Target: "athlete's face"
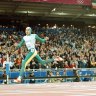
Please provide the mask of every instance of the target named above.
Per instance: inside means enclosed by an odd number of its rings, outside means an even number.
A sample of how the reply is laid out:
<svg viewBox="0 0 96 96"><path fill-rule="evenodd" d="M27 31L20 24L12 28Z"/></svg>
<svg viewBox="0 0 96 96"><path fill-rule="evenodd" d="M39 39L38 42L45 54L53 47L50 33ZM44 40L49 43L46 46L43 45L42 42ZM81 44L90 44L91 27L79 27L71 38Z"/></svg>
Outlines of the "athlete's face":
<svg viewBox="0 0 96 96"><path fill-rule="evenodd" d="M30 33L31 33L29 28L26 28L25 33L26 31L26 35L30 35Z"/></svg>

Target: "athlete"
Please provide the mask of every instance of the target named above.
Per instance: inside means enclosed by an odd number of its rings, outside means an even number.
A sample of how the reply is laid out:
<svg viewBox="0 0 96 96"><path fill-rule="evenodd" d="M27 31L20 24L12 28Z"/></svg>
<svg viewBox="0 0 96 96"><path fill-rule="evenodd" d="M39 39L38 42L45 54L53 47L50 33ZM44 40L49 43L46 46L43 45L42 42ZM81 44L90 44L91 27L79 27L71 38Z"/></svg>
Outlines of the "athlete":
<svg viewBox="0 0 96 96"><path fill-rule="evenodd" d="M62 58L58 56L55 58L50 59L46 60L42 60L40 56L38 55L36 50L35 47L36 40L37 40L43 43L47 41L46 40L50 39L47 37L43 38L45 39L40 38L37 34L31 34L32 30L31 27L26 27L25 31L26 35L27 36L24 36L20 43L16 46L16 50L17 50L25 43L26 46L28 50L29 51L24 60L22 63L19 76L18 77L18 78L13 80L13 82L17 83L21 82L21 80L23 76L23 74L27 65L27 63L28 65L33 58L34 58L40 63L44 65L45 64L55 61L62 61L63 59Z"/></svg>

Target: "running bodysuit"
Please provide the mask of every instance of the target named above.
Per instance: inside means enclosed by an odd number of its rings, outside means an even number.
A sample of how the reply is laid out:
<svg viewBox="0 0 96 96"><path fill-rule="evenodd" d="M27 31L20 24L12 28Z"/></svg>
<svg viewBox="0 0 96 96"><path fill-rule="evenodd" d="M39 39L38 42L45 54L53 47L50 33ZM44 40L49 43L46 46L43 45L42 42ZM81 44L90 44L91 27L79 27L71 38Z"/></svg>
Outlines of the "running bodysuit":
<svg viewBox="0 0 96 96"><path fill-rule="evenodd" d="M28 64L29 64L32 59L35 58L39 63L43 65L46 64L53 62L55 60L52 58L53 59L43 60L41 58L37 53L36 49L35 48L35 44L36 40L40 41L40 42L44 43L46 40L39 37L39 36L35 34L31 34L29 35L27 37L27 35L23 37L23 38L16 48L16 49L20 48L25 42L27 48L29 51L29 52L26 56L22 63L22 65L19 76L22 77L24 71L27 65Z"/></svg>
<svg viewBox="0 0 96 96"><path fill-rule="evenodd" d="M23 38L16 48L17 49L21 47L25 42L27 49L33 51L34 48L35 50L35 44L36 40L38 40L43 43L47 40L41 38L37 35L36 34L33 34L29 35L27 37L27 35L23 37Z"/></svg>

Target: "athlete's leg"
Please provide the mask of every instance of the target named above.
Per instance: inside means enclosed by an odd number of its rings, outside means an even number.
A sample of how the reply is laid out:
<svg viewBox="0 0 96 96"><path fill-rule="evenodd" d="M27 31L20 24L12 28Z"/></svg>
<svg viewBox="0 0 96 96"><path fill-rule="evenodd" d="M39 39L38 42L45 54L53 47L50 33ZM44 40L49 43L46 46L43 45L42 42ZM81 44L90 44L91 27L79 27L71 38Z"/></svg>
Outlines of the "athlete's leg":
<svg viewBox="0 0 96 96"><path fill-rule="evenodd" d="M55 58L44 60L42 60L40 56L37 54L35 57L36 60L43 65L46 64L50 63L54 61L62 61L63 59L62 58L58 56Z"/></svg>
<svg viewBox="0 0 96 96"><path fill-rule="evenodd" d="M33 52L29 52L26 57L24 61L22 62L22 66L21 67L19 77L13 82L18 82L19 79L20 81L22 77L25 69L27 65L28 64L29 64L32 59L37 55L37 51Z"/></svg>
<svg viewBox="0 0 96 96"><path fill-rule="evenodd" d="M35 58L39 63L43 65L46 64L50 63L54 61L54 59L42 60L40 56L37 54L35 57Z"/></svg>

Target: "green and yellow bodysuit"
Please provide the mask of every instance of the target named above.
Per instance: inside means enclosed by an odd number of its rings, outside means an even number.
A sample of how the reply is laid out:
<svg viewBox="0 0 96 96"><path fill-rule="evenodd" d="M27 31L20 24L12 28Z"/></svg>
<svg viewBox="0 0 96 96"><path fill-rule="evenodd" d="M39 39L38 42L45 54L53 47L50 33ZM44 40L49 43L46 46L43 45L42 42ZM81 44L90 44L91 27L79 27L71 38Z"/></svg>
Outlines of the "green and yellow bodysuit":
<svg viewBox="0 0 96 96"><path fill-rule="evenodd" d="M22 77L25 69L27 65L28 64L29 64L32 59L35 58L38 62L42 64L46 64L54 61L54 59L42 60L40 56L38 55L36 50L35 47L36 40L37 40L43 43L47 41L46 40L41 38L36 34L29 34L31 35L27 35L23 37L23 38L16 48L17 50L19 48L25 43L28 50L29 51L24 60L22 63L21 69L20 72L19 77Z"/></svg>

